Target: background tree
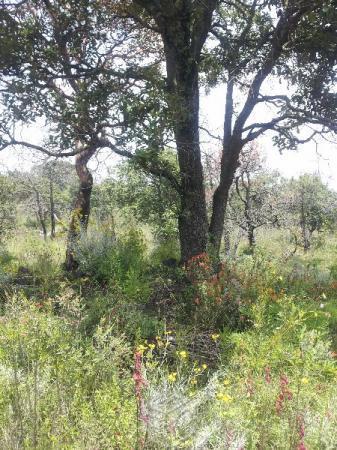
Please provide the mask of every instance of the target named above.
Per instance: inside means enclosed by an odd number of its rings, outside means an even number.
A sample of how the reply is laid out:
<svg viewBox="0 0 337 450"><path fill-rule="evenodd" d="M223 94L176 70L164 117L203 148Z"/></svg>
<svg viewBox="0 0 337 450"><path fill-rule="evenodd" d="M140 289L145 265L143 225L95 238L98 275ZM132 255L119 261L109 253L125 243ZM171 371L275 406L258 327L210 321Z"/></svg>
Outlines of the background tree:
<svg viewBox="0 0 337 450"><path fill-rule="evenodd" d="M137 159L147 171L167 178L180 195L179 231L182 261L206 250L209 241L216 256L219 252L228 195L237 168L240 154L245 145L267 131L277 132L276 143L293 147L331 129L335 131L334 110L328 107L318 110L304 100L300 74L307 74L311 66L310 58L304 59L310 45L316 46L318 29L333 23L336 13L333 0L324 3L324 14L321 10L323 0L290 0L286 2L275 0L256 0L234 1L218 0L158 1L138 0L108 4L99 2L44 2L24 2L19 15L16 7L7 8L4 22L24 44L11 62L6 59L6 76L17 76L18 67L26 67L19 74L23 92L5 79L6 106L10 111L21 112L27 100L30 108L26 108L25 121L33 114L47 115L49 122L55 125L54 142L48 142L66 150L63 155L76 154L78 173L83 183L75 209L80 212L80 227L76 227L77 219L74 213L69 241L68 266L72 266L71 242L87 224L92 179L86 163L99 148L107 147L124 156ZM211 217L208 222L199 132L199 86L201 73L208 86L225 82L227 88L221 164L218 185L214 192ZM179 174L178 180L170 165L161 165L159 156L168 140L173 140L178 154ZM274 76L292 85L289 96L281 92L268 95L262 89L265 82ZM272 106L275 115L266 122L255 121L254 114L264 105ZM335 69L333 52L329 50L329 76L325 77L324 87L329 90ZM10 133L5 120L3 126L9 135L1 147L21 144ZM312 128L305 137L299 128L306 124ZM301 56L301 62L292 76L294 61ZM31 108L32 98L43 99L43 103L36 101L37 108ZM315 31L312 38L305 30L309 24ZM15 101L7 92L12 90L20 94ZM29 55L26 66L19 63L24 55ZM166 74L162 73L161 64L163 56L166 64ZM33 40L37 43L32 50L29 44ZM329 38L329 45L334 46L334 40Z"/></svg>
<svg viewBox="0 0 337 450"><path fill-rule="evenodd" d="M50 225L50 236L55 238L56 226L57 222L62 224L63 231L66 227L71 211L71 201L77 188L76 176L74 168L70 163L62 161L47 161L45 163L33 166L29 172L10 172L9 176L11 181L16 185L15 194L16 200L19 205L23 217L32 222L31 212L36 218L45 239L48 237L48 228Z"/></svg>
<svg viewBox="0 0 337 450"><path fill-rule="evenodd" d="M139 73L132 70L138 60L137 68L143 75L155 72L155 60L149 67L139 60L139 55L148 52L149 58L156 41L142 39L141 33L131 20L120 19L125 2L116 2L110 5L97 1L53 1L45 0L7 4L2 15L0 38L7 43L8 39L6 32L10 31L13 57L8 59L4 54L0 65L2 69L1 87L2 99L6 109L5 118L1 125L2 133L2 149L11 146L24 146L44 153L50 156L64 157L75 156L75 168L80 181L80 187L73 206L74 210L70 223L66 266L70 270L77 266L73 253L73 247L87 227L90 211L90 201L93 179L87 165L92 156L101 148L107 147L130 158L132 154L115 146L117 136L125 132L130 120L125 120L125 104L130 108L134 98L139 120L144 120L143 106L139 95L142 88ZM38 117L43 117L48 128L48 135L41 146L18 138L15 131L20 124L29 125L34 123ZM142 51L138 51L140 42Z"/></svg>
<svg viewBox="0 0 337 450"><path fill-rule="evenodd" d="M309 251L314 233L319 233L325 230L330 230L335 229L337 214L337 196L335 192L331 190L324 184L319 176L307 174L302 176L297 180L292 180L288 183L285 193L287 201L290 218L296 226L300 229L301 241L304 251Z"/></svg>
<svg viewBox="0 0 337 450"><path fill-rule="evenodd" d="M235 176L235 180L230 195L227 217L242 229L245 233L247 237L250 249L254 248L256 241L256 230L261 227L274 226L278 224L280 213L280 203L278 194L281 187L281 181L278 173L269 174L263 166L263 160L259 154L259 150L256 144L252 143L243 150L240 157L240 164Z"/></svg>
<svg viewBox="0 0 337 450"><path fill-rule="evenodd" d="M168 181L164 178L152 176L139 170L132 164L128 164L121 167L117 178L114 184L114 193L116 204L119 208L127 208L128 212L142 222L150 225L154 232L155 237L160 243L171 239L176 239L178 236L177 222L179 211L179 197Z"/></svg>
<svg viewBox="0 0 337 450"><path fill-rule="evenodd" d="M287 139L291 147L308 140L314 135L335 128L331 115L317 114L310 106L298 101L300 90L293 89L294 95L268 95L261 90L265 81L275 76L293 84L290 67L300 48L298 37L308 22L317 28L322 26L321 21L336 14L333 3L328 1L329 15L322 15L319 20L313 19L320 12L322 1L265 1L253 0L228 2L224 1L151 2L144 0L137 0L132 3L142 8L136 17L147 18L147 27L157 32L161 38L166 60L166 89L169 94L166 99L171 129L174 135L179 160L181 209L179 221L182 261L206 249L208 224L203 186L203 175L198 127L199 104L199 79L201 72L209 86L225 81L227 89L221 164L218 187L214 191L211 217L209 225L209 238L215 253L219 254L228 195L238 165L240 152L246 144L267 131L278 132L281 138L277 141L280 145ZM263 105L272 105L275 115L266 122L254 122L254 112ZM298 127L308 123L313 128L307 137L298 132ZM212 34L216 40L208 47ZM307 32L305 39L309 39Z"/></svg>

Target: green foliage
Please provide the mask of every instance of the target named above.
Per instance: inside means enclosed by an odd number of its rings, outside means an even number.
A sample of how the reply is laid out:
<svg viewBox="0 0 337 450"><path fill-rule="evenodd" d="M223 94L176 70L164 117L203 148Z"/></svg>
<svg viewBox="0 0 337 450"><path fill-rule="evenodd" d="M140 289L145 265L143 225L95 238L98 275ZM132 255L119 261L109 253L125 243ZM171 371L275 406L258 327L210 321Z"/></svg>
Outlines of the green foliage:
<svg viewBox="0 0 337 450"><path fill-rule="evenodd" d="M130 355L129 349L122 338L116 338L110 328L97 328L92 339L83 340L70 323L63 319L54 317L47 309L40 310L22 298L13 298L8 303L7 310L0 323L1 337L0 366L1 389L0 394L0 442L2 448L94 448L131 448L134 442L135 424L135 404L132 394L132 380L126 369L126 362Z"/></svg>
<svg viewBox="0 0 337 450"><path fill-rule="evenodd" d="M99 232L83 237L76 249L76 257L79 263L79 270L86 275L91 277L99 283L117 285L129 299L145 301L149 294L149 288L145 275L147 263L145 252L146 248L143 233L132 228L117 238L113 233Z"/></svg>
<svg viewBox="0 0 337 450"><path fill-rule="evenodd" d="M7 233L12 230L15 226L16 215L15 194L15 186L12 179L7 176L0 175L0 239L3 240Z"/></svg>
<svg viewBox="0 0 337 450"><path fill-rule="evenodd" d="M336 218L336 211L337 199L336 194L327 187L318 176L304 175L297 180L291 180L287 193L289 197L289 203L291 211L297 216L299 225L306 227L311 235L314 231L319 232L325 229L333 229Z"/></svg>
<svg viewBox="0 0 337 450"><path fill-rule="evenodd" d="M132 162L128 162L120 165L118 171L116 180L110 180L106 181L97 189L94 204L99 211L107 211L112 209L111 205L116 208L122 211L126 217L136 218L141 222L149 225L153 228L155 236L160 242L177 237L177 220L179 204L178 194L170 184L164 177L151 176L138 168L140 155L137 154L136 160ZM165 151L157 158L159 167L164 167L168 165L173 174L176 170L175 154ZM145 153L142 158L149 158Z"/></svg>
<svg viewBox="0 0 337 450"><path fill-rule="evenodd" d="M174 448L201 449L246 447L251 449L294 448L334 449L337 420L333 403L337 402L336 332L337 328L336 263L335 236L322 231L322 246L285 258L284 247L289 238L282 230L263 230L253 254L240 251L235 259L227 257L216 274L208 254L198 255L182 268L164 269L160 263L163 259L179 256L174 240L169 240L150 250L141 230L116 221L116 234L107 215L80 244L78 251L80 266L78 279L66 279L61 270L64 254L64 243L60 237L46 243L33 232L21 231L11 240L0 262L7 287L1 293L0 342L0 448L32 448L127 449L141 447L157 450ZM140 366L133 366L134 351L141 354Z"/></svg>

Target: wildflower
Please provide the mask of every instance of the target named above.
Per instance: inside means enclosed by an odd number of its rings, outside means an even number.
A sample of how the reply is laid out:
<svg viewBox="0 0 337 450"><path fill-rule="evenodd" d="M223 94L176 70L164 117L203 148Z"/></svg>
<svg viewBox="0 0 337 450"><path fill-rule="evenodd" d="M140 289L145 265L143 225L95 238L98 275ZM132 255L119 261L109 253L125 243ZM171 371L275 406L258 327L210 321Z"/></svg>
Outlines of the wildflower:
<svg viewBox="0 0 337 450"><path fill-rule="evenodd" d="M301 379L301 382L304 384L308 384L309 382L308 378L304 377Z"/></svg>
<svg viewBox="0 0 337 450"><path fill-rule="evenodd" d="M151 350L153 350L155 348L155 344L150 344L148 345Z"/></svg>
<svg viewBox="0 0 337 450"><path fill-rule="evenodd" d="M275 407L277 414L280 415L282 411L286 400L290 401L293 397L293 395L291 391L288 387L289 383L289 381L285 375L281 375L280 380L280 391L278 396L276 400Z"/></svg>
<svg viewBox="0 0 337 450"><path fill-rule="evenodd" d="M225 393L218 393L217 395L217 399L225 403L229 403L233 401L233 398L229 395Z"/></svg>
<svg viewBox="0 0 337 450"><path fill-rule="evenodd" d="M205 370L206 370L208 366L206 366L208 365L204 363L203 365L202 363L202 369Z"/></svg>
<svg viewBox="0 0 337 450"><path fill-rule="evenodd" d="M266 367L265 370L265 379L266 383L270 384L271 382L271 371L270 367Z"/></svg>
<svg viewBox="0 0 337 450"><path fill-rule="evenodd" d="M196 373L200 373L201 371L200 367L196 367L192 370Z"/></svg>
<svg viewBox="0 0 337 450"><path fill-rule="evenodd" d="M304 443L305 432L305 428L303 416L302 415L298 415L300 416L297 416L296 420L298 428L299 438L299 443L297 447L297 450L307 450L307 449Z"/></svg>
<svg viewBox="0 0 337 450"><path fill-rule="evenodd" d="M165 332L166 335L170 335L173 333L171 332L173 331L169 330Z"/></svg>
<svg viewBox="0 0 337 450"><path fill-rule="evenodd" d="M147 350L147 346L146 345L142 345L142 344L138 346L136 351L140 353L141 355Z"/></svg>
<svg viewBox="0 0 337 450"><path fill-rule="evenodd" d="M139 419L146 423L147 423L148 419L147 415L144 412L144 403L142 393L143 388L147 383L143 376L142 371L142 352L136 352L134 356L135 358L133 378L135 385L135 393L137 401L139 412Z"/></svg>
<svg viewBox="0 0 337 450"><path fill-rule="evenodd" d="M197 384L197 380L198 379L194 378L190 380L190 384L195 385Z"/></svg>
<svg viewBox="0 0 337 450"><path fill-rule="evenodd" d="M224 379L223 384L226 386L228 386L230 383L231 382L227 379Z"/></svg>
<svg viewBox="0 0 337 450"><path fill-rule="evenodd" d="M211 338L213 341L217 341L219 339L220 335L218 334L213 334L212 333Z"/></svg>
<svg viewBox="0 0 337 450"><path fill-rule="evenodd" d="M322 298L322 299L326 300L327 298L326 294L324 293L323 292L321 296Z"/></svg>
<svg viewBox="0 0 337 450"><path fill-rule="evenodd" d="M183 351L177 352L177 355L182 359L186 359L188 355L186 351L185 350L181 350Z"/></svg>
<svg viewBox="0 0 337 450"><path fill-rule="evenodd" d="M169 382L173 382L172 383L176 381L176 379L177 373L175 372L173 372L169 374L168 377Z"/></svg>

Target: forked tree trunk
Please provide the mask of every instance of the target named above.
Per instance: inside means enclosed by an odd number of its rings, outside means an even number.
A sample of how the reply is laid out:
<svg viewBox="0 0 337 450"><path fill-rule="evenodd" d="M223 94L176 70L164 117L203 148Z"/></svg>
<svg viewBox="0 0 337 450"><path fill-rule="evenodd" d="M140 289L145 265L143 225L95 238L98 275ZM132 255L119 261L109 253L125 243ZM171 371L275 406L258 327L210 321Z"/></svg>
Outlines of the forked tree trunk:
<svg viewBox="0 0 337 450"><path fill-rule="evenodd" d="M89 219L91 194L93 183L93 178L87 166L88 162L95 152L96 148L86 149L77 154L75 161L75 168L80 181L80 185L73 207L68 231L66 257L65 266L66 270L70 272L76 270L78 267L78 263L76 260L76 248L82 235L86 233Z"/></svg>

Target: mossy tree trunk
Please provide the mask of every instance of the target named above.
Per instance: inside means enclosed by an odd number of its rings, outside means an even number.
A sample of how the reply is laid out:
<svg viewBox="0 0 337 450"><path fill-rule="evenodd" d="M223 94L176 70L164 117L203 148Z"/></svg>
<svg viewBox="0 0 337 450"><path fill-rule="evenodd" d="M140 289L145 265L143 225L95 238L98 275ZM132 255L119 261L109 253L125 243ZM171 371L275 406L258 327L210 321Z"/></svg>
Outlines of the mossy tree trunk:
<svg viewBox="0 0 337 450"><path fill-rule="evenodd" d="M90 215L90 203L93 184L93 178L87 166L90 159L96 152L96 147L91 148L87 148L77 154L75 160L75 167L80 183L79 189L76 196L72 210L68 233L65 267L68 272L75 271L78 267L78 263L76 259L76 248L83 234L86 234Z"/></svg>

